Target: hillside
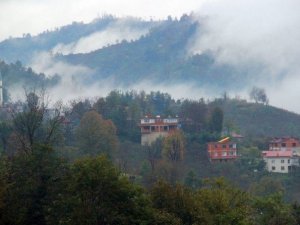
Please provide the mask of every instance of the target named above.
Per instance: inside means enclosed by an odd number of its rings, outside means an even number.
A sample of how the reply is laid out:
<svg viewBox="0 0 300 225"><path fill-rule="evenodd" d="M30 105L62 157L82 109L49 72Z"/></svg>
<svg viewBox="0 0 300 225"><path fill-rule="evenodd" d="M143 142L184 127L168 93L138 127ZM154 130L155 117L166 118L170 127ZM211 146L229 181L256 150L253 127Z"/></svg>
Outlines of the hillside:
<svg viewBox="0 0 300 225"><path fill-rule="evenodd" d="M142 81L151 81L165 84L192 83L198 87L212 88L212 92L217 89L220 93L226 90L239 90L252 84L257 67L253 64L250 68L238 67L217 63L213 54L209 52L204 52L200 55L189 55L190 44L201 30L201 24L185 14L179 20L170 18L162 21L146 21L130 18L119 19L109 16L98 19L88 24L76 23L63 27L54 31L48 31L36 36L26 35L22 38L13 38L0 43L0 57L8 62L19 60L26 65L43 63L38 56L43 52L47 52L58 62L63 62L73 66L83 66L93 71L91 75L93 82L109 78L114 80L116 84L124 85L133 84ZM56 71L57 74L63 76L66 71ZM111 36L116 39L111 41L105 40ZM80 73L76 75L84 77L85 73ZM119 32L117 36L115 31Z"/></svg>
<svg viewBox="0 0 300 225"><path fill-rule="evenodd" d="M8 64L0 60L0 70L2 77L3 81L4 93L4 101L7 101L9 98L9 96L14 96L20 94L24 94L24 88L39 88L46 87L44 88L50 87L57 84L59 80L59 76L54 76L50 78L46 77L43 73L38 74L33 71L30 67L27 68L22 65L20 61L18 61L15 63Z"/></svg>
<svg viewBox="0 0 300 225"><path fill-rule="evenodd" d="M300 137L300 115L295 113L290 112L286 110L267 105L245 102L247 101L241 100L230 99L225 101L221 100L217 101L211 104L215 104L219 106L223 109L224 113L225 127L227 123L237 128L237 130L241 132L241 134L248 136L270 136L268 137L277 136L293 136Z"/></svg>
<svg viewBox="0 0 300 225"><path fill-rule="evenodd" d="M182 82L192 82L202 87L222 87L223 90L228 89L238 89L245 85L250 79L251 70L243 68L237 69L227 65L221 65L216 63L213 55L208 52L198 55L189 56L187 52L189 43L195 34L197 27L202 26L197 22L193 21L192 18L183 16L180 20L169 20L163 21L160 25L155 27L146 35L141 37L139 40L131 42L124 41L120 44L114 45L86 54L73 54L60 57L57 59L76 65L80 64L93 69L97 71L96 79L111 77L115 78L118 82L122 82L131 84L140 81L149 81L160 82L168 84ZM235 82L231 82L233 78Z"/></svg>
<svg viewBox="0 0 300 225"><path fill-rule="evenodd" d="M31 36L30 34L23 34L23 37L15 38L11 38L0 42L0 59L1 59L7 62L14 62L18 60L27 66L31 61L33 56L41 52L53 52L56 46L61 45L65 45L70 44L90 35L95 34L93 33L104 31L108 28L114 26L128 26L131 28L148 28L154 26L157 22L149 22L140 20L140 19L128 17L119 19L109 15L96 19L91 22L86 24L82 22L73 22L72 24L61 27L54 30L47 30L35 36Z"/></svg>

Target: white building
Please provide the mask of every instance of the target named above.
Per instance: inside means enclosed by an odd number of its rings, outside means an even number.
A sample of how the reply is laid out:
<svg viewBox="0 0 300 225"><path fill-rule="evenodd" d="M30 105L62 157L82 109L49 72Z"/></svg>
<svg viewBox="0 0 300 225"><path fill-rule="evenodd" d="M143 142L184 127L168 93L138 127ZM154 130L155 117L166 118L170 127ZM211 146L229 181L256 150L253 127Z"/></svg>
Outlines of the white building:
<svg viewBox="0 0 300 225"><path fill-rule="evenodd" d="M297 166L299 165L299 161L298 157L294 157L293 152L291 151L263 151L263 158L266 163L266 169L270 172L283 173L287 173L291 171L293 166Z"/></svg>
<svg viewBox="0 0 300 225"><path fill-rule="evenodd" d="M171 132L176 130L179 129L179 119L177 118L162 118L159 116L154 117L150 117L146 116L146 117L141 119L139 125L141 129L141 145L147 145L147 144L151 145L156 140L160 137L164 137L168 136Z"/></svg>

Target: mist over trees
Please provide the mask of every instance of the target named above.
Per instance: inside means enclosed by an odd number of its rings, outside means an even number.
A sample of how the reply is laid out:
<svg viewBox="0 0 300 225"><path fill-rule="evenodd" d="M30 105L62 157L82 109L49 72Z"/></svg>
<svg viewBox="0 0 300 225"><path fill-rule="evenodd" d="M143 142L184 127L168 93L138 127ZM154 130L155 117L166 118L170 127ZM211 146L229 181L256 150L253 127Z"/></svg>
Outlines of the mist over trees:
<svg viewBox="0 0 300 225"><path fill-rule="evenodd" d="M260 154L267 142L266 138L261 136L248 137L239 144L240 158L233 162L217 164L209 163L206 151L206 142L217 141L222 137L223 127L227 118L225 112L230 105L237 104L259 107L260 104L246 103L242 100L228 98L211 101L174 100L169 94L157 92L146 93L113 91L107 96L91 100L87 99L72 101L67 107L57 103L50 107L44 94L34 91L27 91L24 103L11 103L8 108L1 109L0 133L1 137L0 174L0 224L37 224L41 225L54 224L169 224L250 224L264 224L268 225L279 224L296 225L299 218L299 203L291 204L291 200L297 199L299 183L297 173L285 178L268 174L265 170ZM140 118L147 114L158 115L162 117L180 117L181 129L149 145L140 146L140 131L138 125Z"/></svg>

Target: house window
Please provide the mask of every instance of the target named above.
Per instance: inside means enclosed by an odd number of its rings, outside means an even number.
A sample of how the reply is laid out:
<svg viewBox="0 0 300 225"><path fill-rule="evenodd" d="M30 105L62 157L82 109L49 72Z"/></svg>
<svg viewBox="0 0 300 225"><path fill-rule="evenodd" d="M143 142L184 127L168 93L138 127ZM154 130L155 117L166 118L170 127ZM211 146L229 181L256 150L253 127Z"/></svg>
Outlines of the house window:
<svg viewBox="0 0 300 225"><path fill-rule="evenodd" d="M223 152L223 156L227 156L227 152Z"/></svg>
<svg viewBox="0 0 300 225"><path fill-rule="evenodd" d="M288 165L290 163L290 159L288 159Z"/></svg>
<svg viewBox="0 0 300 225"><path fill-rule="evenodd" d="M272 166L272 170L276 170L276 167L274 166Z"/></svg>
<svg viewBox="0 0 300 225"><path fill-rule="evenodd" d="M281 160L281 163L284 163L284 160Z"/></svg>
<svg viewBox="0 0 300 225"><path fill-rule="evenodd" d="M292 143L292 146L295 147L296 147L296 143Z"/></svg>
<svg viewBox="0 0 300 225"><path fill-rule="evenodd" d="M286 147L286 143L282 143L281 145L282 147Z"/></svg>
<svg viewBox="0 0 300 225"><path fill-rule="evenodd" d="M222 147L223 149L226 148L226 145L223 145Z"/></svg>
<svg viewBox="0 0 300 225"><path fill-rule="evenodd" d="M275 162L274 158L271 162L273 165Z"/></svg>
<svg viewBox="0 0 300 225"><path fill-rule="evenodd" d="M278 147L277 143L275 143L274 146L277 147Z"/></svg>
<svg viewBox="0 0 300 225"><path fill-rule="evenodd" d="M285 167L283 166L281 166L281 170L284 171L285 169Z"/></svg>

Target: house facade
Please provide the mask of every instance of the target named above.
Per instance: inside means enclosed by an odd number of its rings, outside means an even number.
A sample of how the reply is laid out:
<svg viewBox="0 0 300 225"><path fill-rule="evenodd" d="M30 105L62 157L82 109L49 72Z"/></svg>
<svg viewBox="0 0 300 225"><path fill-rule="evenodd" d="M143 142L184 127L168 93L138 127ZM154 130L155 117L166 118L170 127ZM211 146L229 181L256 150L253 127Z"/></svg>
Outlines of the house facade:
<svg viewBox="0 0 300 225"><path fill-rule="evenodd" d="M179 129L179 119L177 118L162 118L159 116L153 117L149 116L145 116L147 117L141 119L139 124L141 131L141 145L150 145L154 142L155 142L157 138L166 136L171 132L175 130Z"/></svg>
<svg viewBox="0 0 300 225"><path fill-rule="evenodd" d="M292 151L295 153L300 154L300 142L298 138L290 137L284 137L280 138L273 138L269 143L269 151Z"/></svg>
<svg viewBox="0 0 300 225"><path fill-rule="evenodd" d="M234 160L238 157L237 152L237 146L235 142L231 142L230 139L231 138L225 138L217 142L212 142L208 143L207 149L208 153L209 160L212 162L225 162Z"/></svg>
<svg viewBox="0 0 300 225"><path fill-rule="evenodd" d="M269 147L268 151L264 151L262 152L262 156L266 164L266 168L269 172L284 173L288 173L292 171L294 166L299 166L300 148L300 142L298 138L290 137L283 137L279 138L273 138L269 143Z"/></svg>
<svg viewBox="0 0 300 225"><path fill-rule="evenodd" d="M289 150L290 151L263 151L263 158L266 164L266 168L269 172L282 173L288 173L292 171L293 166L297 166L298 164L298 159L297 157L293 157L293 152Z"/></svg>

